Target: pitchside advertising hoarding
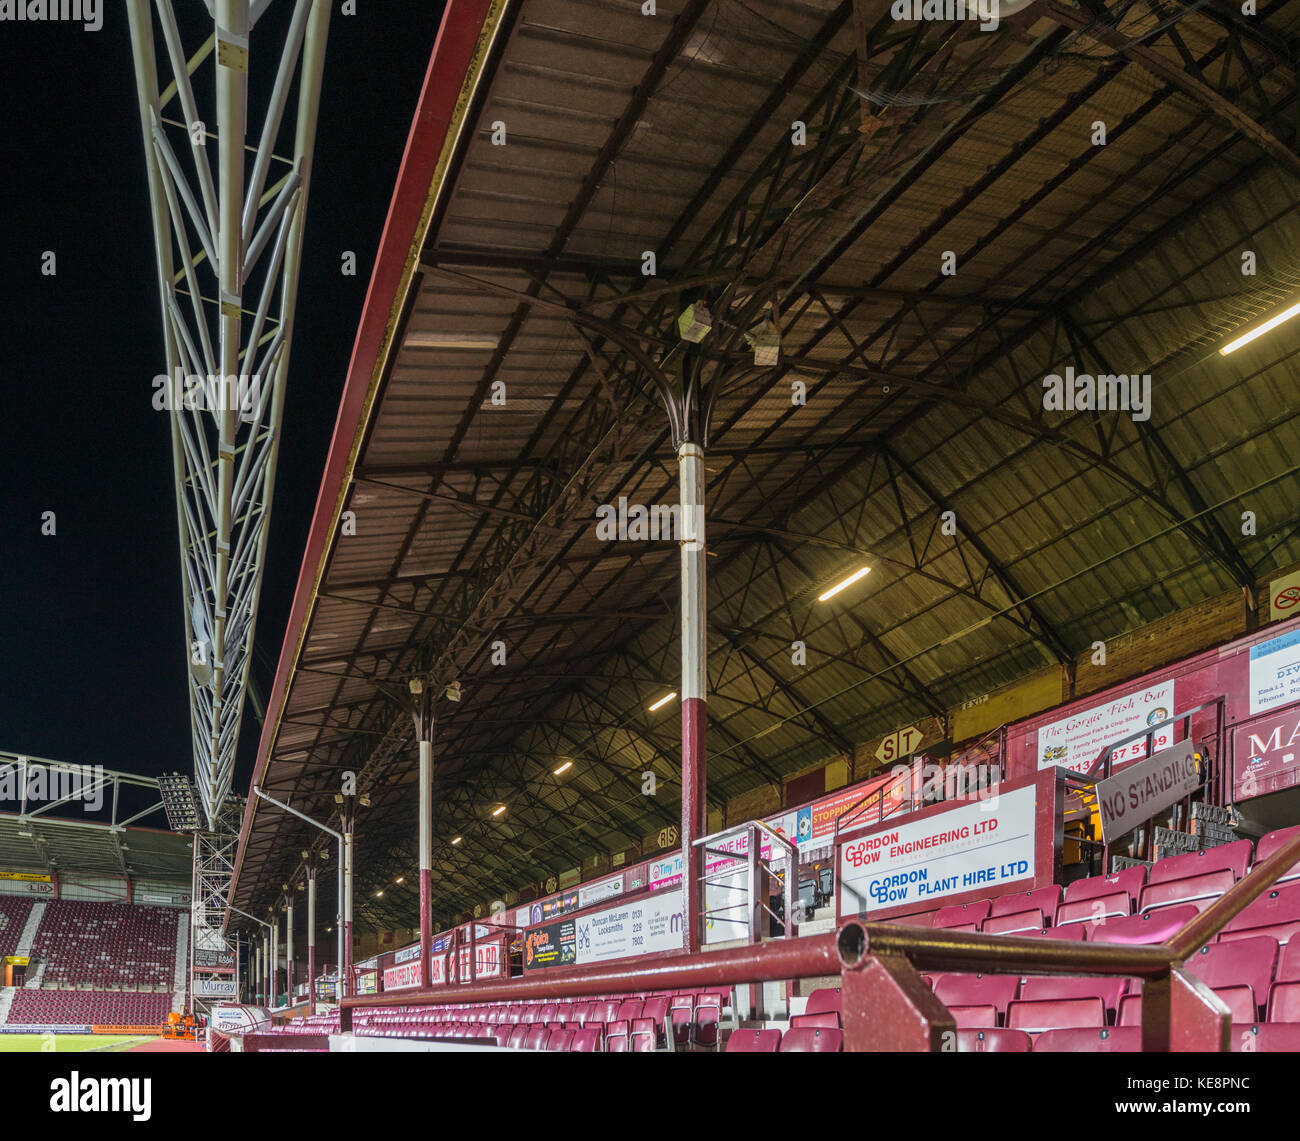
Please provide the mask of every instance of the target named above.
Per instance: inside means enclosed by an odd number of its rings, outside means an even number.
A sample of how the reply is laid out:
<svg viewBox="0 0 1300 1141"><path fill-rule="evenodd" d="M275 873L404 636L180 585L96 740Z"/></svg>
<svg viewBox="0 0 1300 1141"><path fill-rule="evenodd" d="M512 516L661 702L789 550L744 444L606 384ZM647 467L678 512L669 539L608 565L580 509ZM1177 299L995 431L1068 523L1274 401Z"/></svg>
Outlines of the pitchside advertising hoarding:
<svg viewBox="0 0 1300 1141"><path fill-rule="evenodd" d="M1232 741L1234 798L1245 799L1290 787L1297 783L1297 772L1300 768L1300 708L1293 708L1288 711L1257 718L1233 730Z"/></svg>
<svg viewBox="0 0 1300 1141"><path fill-rule="evenodd" d="M644 954L682 949L684 941L682 892L678 890L645 897L640 900L535 928L526 933L524 944L524 966L527 971L556 967L587 965Z"/></svg>
<svg viewBox="0 0 1300 1141"><path fill-rule="evenodd" d="M843 838L838 856L841 916L930 910L963 897L1032 886L1041 863L1036 843L1035 820L1039 789L1047 777L985 800L969 802L895 825L882 826Z"/></svg>
<svg viewBox="0 0 1300 1141"><path fill-rule="evenodd" d="M500 976L503 968L503 940L498 939L491 942L477 944L474 949L474 974L476 978L491 978ZM419 986L421 982L417 945L414 949L415 957L386 968L383 973L383 990L390 991ZM430 958L430 977L433 986L451 981L449 955L436 949ZM456 952L459 965L456 981L465 982L470 978L470 947L464 945ZM489 930L480 926L481 931Z"/></svg>

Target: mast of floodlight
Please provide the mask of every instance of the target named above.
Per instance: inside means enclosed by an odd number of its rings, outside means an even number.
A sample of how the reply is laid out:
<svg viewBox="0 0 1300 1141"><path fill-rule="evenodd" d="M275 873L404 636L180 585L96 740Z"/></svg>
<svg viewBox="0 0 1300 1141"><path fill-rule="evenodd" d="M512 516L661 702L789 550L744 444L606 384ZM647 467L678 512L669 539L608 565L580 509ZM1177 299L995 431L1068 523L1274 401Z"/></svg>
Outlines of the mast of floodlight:
<svg viewBox="0 0 1300 1141"><path fill-rule="evenodd" d="M230 792L263 567L290 348L330 3L318 0L153 0L127 0L151 205L168 384L155 380L153 401L170 419L184 598L195 781L208 828L217 831L222 806ZM249 74L255 49L279 58L274 85L255 131L249 132ZM274 3L287 12L287 31L273 43L256 37L256 25ZM291 94L297 97L291 156L276 151ZM215 93L215 107L199 108L195 82L211 67L198 89ZM184 32L201 27L203 34L186 46ZM188 17L184 30L175 15L179 5Z"/></svg>

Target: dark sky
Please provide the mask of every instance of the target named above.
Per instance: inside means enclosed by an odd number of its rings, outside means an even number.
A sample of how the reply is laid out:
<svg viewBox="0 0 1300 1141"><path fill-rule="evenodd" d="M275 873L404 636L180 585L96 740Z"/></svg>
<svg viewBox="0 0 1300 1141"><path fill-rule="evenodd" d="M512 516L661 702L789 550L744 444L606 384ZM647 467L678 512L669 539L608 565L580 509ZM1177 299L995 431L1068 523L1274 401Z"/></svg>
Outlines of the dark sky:
<svg viewBox="0 0 1300 1141"><path fill-rule="evenodd" d="M87 33L77 25L0 23L0 78L4 172L0 180L0 378L5 428L0 467L0 749L148 774L192 769L186 682L186 645L169 430L165 415L151 409L151 377L165 371L146 178L126 16L117 0L106 0L103 30ZM360 0L358 15L331 17L292 361L254 661L254 674L264 695L270 688L364 295L442 6L437 0ZM246 792L259 727L249 712L245 720L235 789ZM254 75L274 69L280 45L260 49L257 29L252 44ZM358 276L341 276L340 254L357 251ZM56 276L41 276L41 260L47 249L56 255ZM56 512L56 536L40 534L44 511ZM204 9L201 0L175 0L178 13Z"/></svg>

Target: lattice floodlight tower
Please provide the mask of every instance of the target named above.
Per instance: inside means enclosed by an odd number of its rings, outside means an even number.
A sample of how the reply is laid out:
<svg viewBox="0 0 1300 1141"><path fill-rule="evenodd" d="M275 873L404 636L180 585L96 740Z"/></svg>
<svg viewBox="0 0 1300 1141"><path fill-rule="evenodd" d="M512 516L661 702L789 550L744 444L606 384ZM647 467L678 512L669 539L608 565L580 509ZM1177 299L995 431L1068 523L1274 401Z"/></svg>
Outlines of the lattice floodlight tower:
<svg viewBox="0 0 1300 1141"><path fill-rule="evenodd" d="M199 887L201 852L216 867L223 862L231 820L226 811L244 702L266 542L293 322L331 0L127 0L148 181L166 358L166 377L155 377L153 402L170 420L183 580L195 785L209 838L195 841L195 919L214 920L208 879ZM265 105L250 130L250 67L264 52L268 63Z"/></svg>

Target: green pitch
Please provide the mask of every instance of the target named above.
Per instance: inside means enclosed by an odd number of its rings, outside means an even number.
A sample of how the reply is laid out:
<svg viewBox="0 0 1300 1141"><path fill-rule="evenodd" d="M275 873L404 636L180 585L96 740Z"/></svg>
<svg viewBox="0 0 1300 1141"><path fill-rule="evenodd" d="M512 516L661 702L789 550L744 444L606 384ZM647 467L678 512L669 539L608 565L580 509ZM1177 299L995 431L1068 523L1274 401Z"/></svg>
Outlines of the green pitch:
<svg viewBox="0 0 1300 1141"><path fill-rule="evenodd" d="M147 1037L77 1034L0 1034L0 1053L11 1052L116 1052L149 1040Z"/></svg>

